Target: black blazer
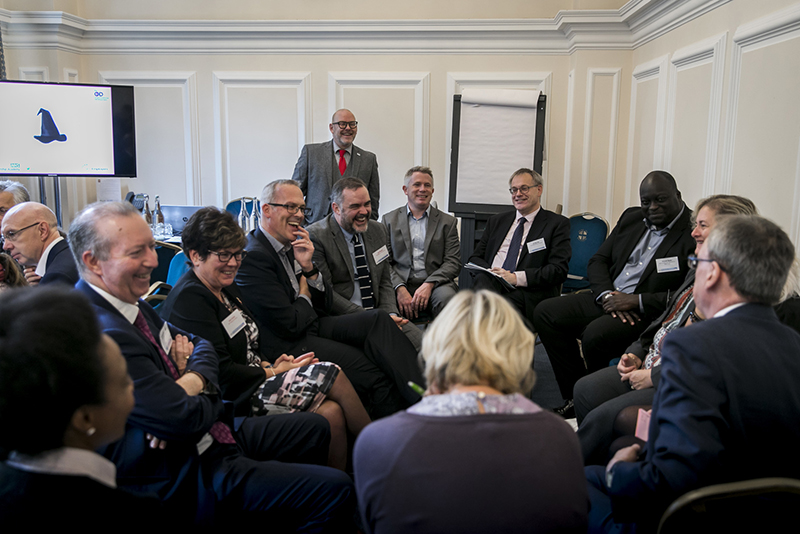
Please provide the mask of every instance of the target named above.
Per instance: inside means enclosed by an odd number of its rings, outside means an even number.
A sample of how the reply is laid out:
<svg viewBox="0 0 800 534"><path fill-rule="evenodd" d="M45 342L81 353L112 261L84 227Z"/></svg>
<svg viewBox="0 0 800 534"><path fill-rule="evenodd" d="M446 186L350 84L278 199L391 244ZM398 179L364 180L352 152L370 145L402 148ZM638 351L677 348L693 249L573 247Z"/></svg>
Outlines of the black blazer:
<svg viewBox="0 0 800 534"><path fill-rule="evenodd" d="M237 417L250 415L250 398L267 377L262 368L249 366L247 362L247 336L244 328L233 337L229 337L221 322L231 314L228 310L199 279L191 269L184 274L170 292L159 312L162 317L179 328L200 336L212 343L219 358L219 380L223 398L234 403ZM229 299L239 304L249 316L254 317L241 300L241 294L237 286L234 284L223 290ZM264 354L264 343L260 343L261 358L270 362L274 359ZM259 331L263 330L259 324Z"/></svg>
<svg viewBox="0 0 800 534"><path fill-rule="evenodd" d="M253 316L263 328L261 330L261 341L264 346L277 353L288 352L309 334L316 334L318 313L326 315L331 306L332 290L327 280L323 292L310 288L313 306L303 298L295 298L291 282L276 252L261 229L257 228L249 233L245 249L249 253L244 259L236 277L236 282L241 291L244 304L253 312Z"/></svg>
<svg viewBox="0 0 800 534"><path fill-rule="evenodd" d="M74 259L72 255L66 240L62 240L55 244L48 254L48 258L46 264L45 274L40 281L38 285L44 285L52 283L67 284L72 287L78 282L79 276Z"/></svg>
<svg viewBox="0 0 800 534"><path fill-rule="evenodd" d="M523 244L516 270L525 271L528 285L519 289L541 300L543 296L558 296L560 289L560 285L566 280L571 253L569 219L542 208L534 219L526 238L527 243L543 238L546 248L529 254L527 244ZM489 268L505 238L516 219L516 210L493 215L489 220L479 243L470 258L470 262Z"/></svg>
<svg viewBox="0 0 800 534"><path fill-rule="evenodd" d="M641 295L645 314L651 317L656 317L665 309L671 291L679 287L688 273L687 257L694 251L696 244L691 235L691 210L684 205L683 212L662 242L652 260L646 267L641 279L634 292ZM587 272L592 292L596 296L605 291L614 291L613 281L620 274L633 250L647 229L643 221L644 216L640 207L631 207L624 211L611 233L588 263ZM656 259L677 257L680 270L666 273L657 273Z"/></svg>

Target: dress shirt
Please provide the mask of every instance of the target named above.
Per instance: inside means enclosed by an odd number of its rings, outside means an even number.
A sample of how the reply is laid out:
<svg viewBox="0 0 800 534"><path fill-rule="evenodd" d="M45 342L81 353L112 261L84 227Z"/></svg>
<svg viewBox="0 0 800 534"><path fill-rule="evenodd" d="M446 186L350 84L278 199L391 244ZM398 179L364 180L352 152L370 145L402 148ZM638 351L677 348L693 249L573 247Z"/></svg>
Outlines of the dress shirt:
<svg viewBox="0 0 800 534"><path fill-rule="evenodd" d="M425 280L428 275L425 268L425 243L430 212L430 204L419 219L415 218L407 204L407 212L410 236L411 240L411 248L412 262L409 277L410 280Z"/></svg>
<svg viewBox="0 0 800 534"><path fill-rule="evenodd" d="M712 318L717 318L722 317L737 308L745 305L748 302L741 302L734 304L723 309L717 312Z"/></svg>
<svg viewBox="0 0 800 534"><path fill-rule="evenodd" d="M346 241L350 255L354 276L357 271L356 259L355 258L354 244L352 241L354 234L347 231L340 227L341 229ZM361 308L363 305L360 284L356 282L354 277L353 283L354 291L349 301ZM366 246L364 242L363 235L359 235L359 240L360 239L366 256ZM377 294L378 288L373 288L373 294ZM369 263L367 260L367 269L369 272Z"/></svg>
<svg viewBox="0 0 800 534"><path fill-rule="evenodd" d="M350 163L352 160L352 145L348 148L341 148L337 145L335 139L332 144L332 147L338 168L340 158L341 156L339 152L341 150L346 150L344 155L347 167L345 168L349 170ZM345 172L347 175L347 170Z"/></svg>
<svg viewBox="0 0 800 534"><path fill-rule="evenodd" d="M35 274L41 277L45 276L46 270L46 266L49 253L53 247L59 242L64 240L64 238L59 236L59 237L47 246L39 260L37 266L35 270Z"/></svg>
<svg viewBox="0 0 800 534"><path fill-rule="evenodd" d="M541 206L528 215L524 216L517 210L514 221L498 251L491 265L492 268L501 268L505 261L508 250L519 220L521 217L525 219L520 249L516 260L515 265L519 260L519 256L526 245L526 239L532 225L532 223L541 208ZM516 287L527 287L527 279L525 271L515 271L517 282Z"/></svg>
<svg viewBox="0 0 800 534"><path fill-rule="evenodd" d="M306 295L301 295L299 292L300 290L296 275L295 266L291 266L287 253L292 248L291 244L282 244L269 233L262 228L261 230L277 253L293 287L295 299L299 297L305 299L309 304L313 306L310 298ZM310 286L319 291L324 291L324 284L321 273L319 273L316 280L306 279Z"/></svg>
<svg viewBox="0 0 800 534"><path fill-rule="evenodd" d="M114 463L92 451L69 447L62 447L31 456L12 451L7 461L7 465L24 471L47 474L75 476L84 476L111 488L116 488L116 467Z"/></svg>

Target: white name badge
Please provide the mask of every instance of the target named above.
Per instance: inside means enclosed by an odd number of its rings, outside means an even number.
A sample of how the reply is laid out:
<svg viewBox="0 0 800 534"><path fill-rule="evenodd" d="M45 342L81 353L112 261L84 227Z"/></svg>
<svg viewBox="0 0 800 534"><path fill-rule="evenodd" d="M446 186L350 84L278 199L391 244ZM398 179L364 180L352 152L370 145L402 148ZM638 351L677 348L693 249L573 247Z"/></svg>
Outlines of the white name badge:
<svg viewBox="0 0 800 534"><path fill-rule="evenodd" d="M302 271L302 269L297 260L294 260L294 271L295 275L300 274Z"/></svg>
<svg viewBox="0 0 800 534"><path fill-rule="evenodd" d="M660 258L656 259L657 274L658 273L674 272L679 271L679 261L677 256L666 258Z"/></svg>
<svg viewBox="0 0 800 534"><path fill-rule="evenodd" d="M222 324L230 338L232 338L238 334L245 326L245 321L242 314L238 309L231 313L228 317L222 321Z"/></svg>
<svg viewBox="0 0 800 534"><path fill-rule="evenodd" d="M546 246L544 238L541 238L527 243L528 251L529 253L533 253L542 250L546 249Z"/></svg>
<svg viewBox="0 0 800 534"><path fill-rule="evenodd" d="M160 338L160 342L165 353L169 355L173 341L170 331L166 322L163 323L159 336Z"/></svg>
<svg viewBox="0 0 800 534"><path fill-rule="evenodd" d="M386 244L372 254L376 265L387 259L389 256L388 250Z"/></svg>

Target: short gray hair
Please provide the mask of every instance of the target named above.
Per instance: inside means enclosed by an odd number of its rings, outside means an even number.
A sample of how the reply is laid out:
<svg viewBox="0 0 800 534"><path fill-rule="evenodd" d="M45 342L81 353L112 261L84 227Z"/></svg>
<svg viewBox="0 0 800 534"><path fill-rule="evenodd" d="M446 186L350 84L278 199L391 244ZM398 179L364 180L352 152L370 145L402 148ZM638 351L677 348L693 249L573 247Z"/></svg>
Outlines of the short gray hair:
<svg viewBox="0 0 800 534"><path fill-rule="evenodd" d="M260 202L262 207L274 201L276 196L278 187L285 186L294 186L300 189L300 184L296 181L289 179L280 179L269 183L263 188L260 197Z"/></svg>
<svg viewBox="0 0 800 534"><path fill-rule="evenodd" d="M523 174L527 174L531 175L533 179L534 187L543 186L543 178L539 173L534 170L527 168L520 168L512 174L509 180L509 186L510 186L514 178L518 176Z"/></svg>
<svg viewBox="0 0 800 534"><path fill-rule="evenodd" d="M76 263L81 275L85 275L86 267L82 258L84 252L89 251L92 255L100 260L107 260L113 243L107 239L103 239L97 228L97 223L101 220L113 217L123 217L134 216L141 217L141 213L129 202L96 202L84 208L71 223L68 236L69 245Z"/></svg>
<svg viewBox="0 0 800 534"><path fill-rule="evenodd" d="M532 368L534 345L534 336L523 323L519 314L504 297L486 290L476 291L465 290L460 292L453 298L425 332L422 347L422 358L425 364L425 373L428 385L442 393L458 385L467 386L485 384L506 394L515 393L529 393L536 378Z"/></svg>
<svg viewBox="0 0 800 534"><path fill-rule="evenodd" d="M779 226L765 218L753 215L730 215L717 222L705 243L705 247L709 258L715 260L727 274L731 285L739 295L749 302L773 305L779 301L789 271L795 256L795 249L788 236Z"/></svg>
<svg viewBox="0 0 800 534"><path fill-rule="evenodd" d="M362 187L366 188L366 184L360 179L353 177L344 177L335 182L332 188L330 197L331 203L334 203L341 207L343 200L343 194L345 190L355 190Z"/></svg>
<svg viewBox="0 0 800 534"><path fill-rule="evenodd" d="M419 172L428 175L431 179L432 185L434 180L432 171L429 167L423 166L415 166L408 170L404 177L404 186L408 187L413 174Z"/></svg>
<svg viewBox="0 0 800 534"><path fill-rule="evenodd" d="M19 182L8 180L0 180L0 192L7 192L13 195L15 204L17 204L30 201L30 195L27 189Z"/></svg>

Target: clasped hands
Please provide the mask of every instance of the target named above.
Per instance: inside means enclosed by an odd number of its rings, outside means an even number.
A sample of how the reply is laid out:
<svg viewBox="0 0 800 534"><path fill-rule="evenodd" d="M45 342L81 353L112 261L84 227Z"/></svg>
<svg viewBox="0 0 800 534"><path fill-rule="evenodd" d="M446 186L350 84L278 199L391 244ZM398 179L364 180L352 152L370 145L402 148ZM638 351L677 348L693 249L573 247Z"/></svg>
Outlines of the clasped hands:
<svg viewBox="0 0 800 534"><path fill-rule="evenodd" d="M622 381L628 381L632 389L639 390L653 387L650 369L641 369L643 362L635 355L631 353L627 353L622 355L617 365L617 369L620 375Z"/></svg>
<svg viewBox="0 0 800 534"><path fill-rule="evenodd" d="M619 318L624 323L629 323L632 327L636 322L641 320L636 311L639 307L639 296L635 294L629 294L616 291L612 291L605 294L601 299L600 303L603 307L603 311L615 318Z"/></svg>
<svg viewBox="0 0 800 534"><path fill-rule="evenodd" d="M403 316L414 320L422 312L428 307L434 284L427 282L421 285L415 292L413 297L405 286L399 286L396 291L398 305L400 312ZM399 322L397 326L403 326Z"/></svg>

